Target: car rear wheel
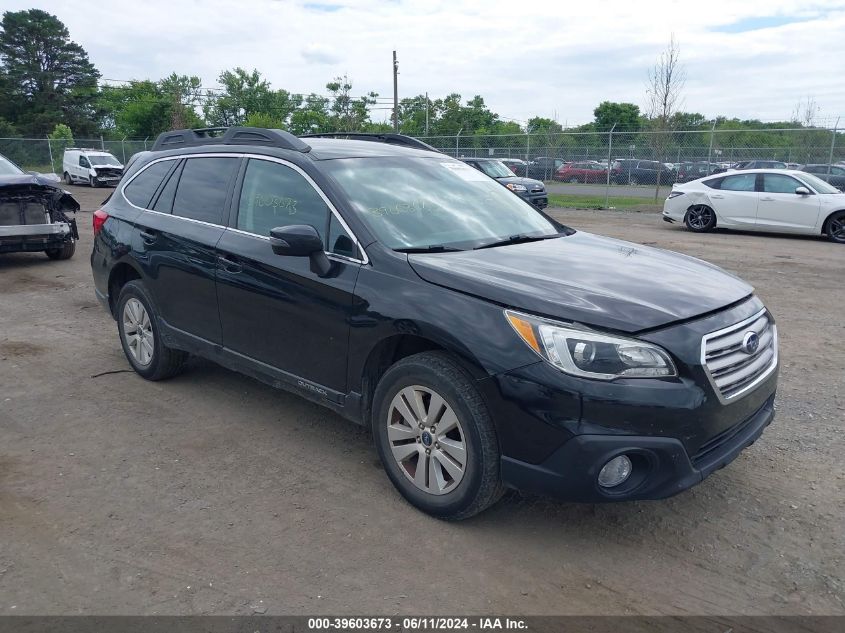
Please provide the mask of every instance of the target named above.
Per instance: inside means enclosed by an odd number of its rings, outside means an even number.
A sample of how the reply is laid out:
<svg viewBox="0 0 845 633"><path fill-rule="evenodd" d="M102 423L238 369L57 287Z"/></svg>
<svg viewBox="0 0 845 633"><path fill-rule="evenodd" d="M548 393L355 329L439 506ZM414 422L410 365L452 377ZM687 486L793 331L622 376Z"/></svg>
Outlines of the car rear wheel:
<svg viewBox="0 0 845 633"><path fill-rule="evenodd" d="M46 249L45 252L48 257L53 260L62 260L69 259L75 254L75 241L68 241L63 246L56 248Z"/></svg>
<svg viewBox="0 0 845 633"><path fill-rule="evenodd" d="M697 232L706 232L712 230L716 224L716 214L711 208L705 205L696 205L689 208L684 218L685 225L690 231Z"/></svg>
<svg viewBox="0 0 845 633"><path fill-rule="evenodd" d="M117 310L119 335L124 352L133 369L144 378L154 381L169 378L180 371L188 355L184 351L171 349L164 345L161 338L153 302L142 282L134 280L126 283L120 291Z"/></svg>
<svg viewBox="0 0 845 633"><path fill-rule="evenodd" d="M838 243L845 243L845 211L840 211L831 215L826 224L825 231L829 240Z"/></svg>
<svg viewBox="0 0 845 633"><path fill-rule="evenodd" d="M65 184L70 185L72 184L72 179L69 173L68 172L64 172L63 177Z"/></svg>
<svg viewBox="0 0 845 633"><path fill-rule="evenodd" d="M458 520L475 515L496 502L503 492L500 476L500 455L494 427L487 408L470 376L449 356L440 352L426 352L405 358L391 367L381 379L375 392L372 421L375 443L388 477L406 500L419 509L439 519Z"/></svg>
<svg viewBox="0 0 845 633"><path fill-rule="evenodd" d="M573 176L569 178L568 182L574 184L579 182L579 181L578 177L574 176Z"/></svg>

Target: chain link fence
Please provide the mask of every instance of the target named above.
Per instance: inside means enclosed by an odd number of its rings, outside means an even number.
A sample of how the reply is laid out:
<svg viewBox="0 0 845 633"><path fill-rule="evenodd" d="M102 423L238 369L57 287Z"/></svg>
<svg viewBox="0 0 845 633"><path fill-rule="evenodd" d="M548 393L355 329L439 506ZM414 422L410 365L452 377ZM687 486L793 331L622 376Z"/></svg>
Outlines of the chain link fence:
<svg viewBox="0 0 845 633"><path fill-rule="evenodd" d="M517 174L545 180L561 180L569 182L608 182L607 164L611 165L610 184L656 184L657 180L665 184L698 178L745 161L776 161L778 165L796 168L808 164L831 164L845 159L845 132L823 128L775 129L722 129L658 132L564 132L494 135L422 136L421 140L452 156L459 157L488 157L506 159ZM562 169L568 164L575 164L575 169Z"/></svg>
<svg viewBox="0 0 845 633"><path fill-rule="evenodd" d="M63 171L62 164L64 150L71 147L86 148L109 152L124 164L136 153L151 148L155 138L108 140L102 138L90 139L59 140L26 138L0 138L0 154L17 164L24 170L46 173L53 172L61 176Z"/></svg>

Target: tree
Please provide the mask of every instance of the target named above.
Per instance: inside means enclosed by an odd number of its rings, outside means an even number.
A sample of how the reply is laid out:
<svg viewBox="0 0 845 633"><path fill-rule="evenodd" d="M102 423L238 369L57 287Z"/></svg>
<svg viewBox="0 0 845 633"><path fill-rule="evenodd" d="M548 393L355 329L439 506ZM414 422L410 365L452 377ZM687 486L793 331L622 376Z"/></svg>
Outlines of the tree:
<svg viewBox="0 0 845 633"><path fill-rule="evenodd" d="M352 83L345 74L343 77L337 77L326 85L326 89L330 92L330 116L329 123L333 131L352 132L362 130L369 121L369 107L375 104L378 94L371 92L359 98L351 97Z"/></svg>
<svg viewBox="0 0 845 633"><path fill-rule="evenodd" d="M93 133L96 128L93 107L96 97L97 82L100 76L82 47L70 40L67 28L54 16L37 8L15 12L5 12L0 26L0 61L6 92L1 100L12 103L12 118L19 130L28 135L42 136L52 130L57 122L63 122L80 131Z"/></svg>
<svg viewBox="0 0 845 633"><path fill-rule="evenodd" d="M663 163L672 128L673 116L680 106L686 78L685 70L680 61L680 48L672 35L668 44L649 73L647 88L647 115L650 129L653 133L648 136L655 158L659 163L655 188L655 201L658 201L661 175L661 167Z"/></svg>
<svg viewBox="0 0 845 633"><path fill-rule="evenodd" d="M597 106L594 111L595 127L597 131L608 131L616 124L616 131L625 132L635 132L639 130L641 124L639 107L633 103L604 101Z"/></svg>
<svg viewBox="0 0 845 633"><path fill-rule="evenodd" d="M205 117L209 125L225 127L243 125L249 117L260 113L271 116L284 127L288 126L290 118L296 109L301 106L303 101L301 96L293 95L285 90L274 90L255 68L251 73L239 67L232 70L223 71L218 78L218 82L223 86L222 92L207 91L207 103L204 109Z"/></svg>
<svg viewBox="0 0 845 633"><path fill-rule="evenodd" d="M53 130L48 136L48 140L53 158L53 171L61 175L63 167L62 165L64 150L75 145L71 128L64 124L59 123L55 126Z"/></svg>

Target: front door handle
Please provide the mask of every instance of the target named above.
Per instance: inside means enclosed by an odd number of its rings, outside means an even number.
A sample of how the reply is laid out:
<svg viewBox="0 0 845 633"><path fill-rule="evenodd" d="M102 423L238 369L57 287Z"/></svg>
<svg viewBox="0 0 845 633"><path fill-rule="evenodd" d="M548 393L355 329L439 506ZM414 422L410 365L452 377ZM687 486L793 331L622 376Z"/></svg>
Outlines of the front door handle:
<svg viewBox="0 0 845 633"><path fill-rule="evenodd" d="M157 234L151 232L141 231L140 234L141 239L147 244L153 244L157 239Z"/></svg>
<svg viewBox="0 0 845 633"><path fill-rule="evenodd" d="M232 273L239 273L243 271L243 266L238 262L230 259L224 256L218 256L218 262L221 268L227 272Z"/></svg>

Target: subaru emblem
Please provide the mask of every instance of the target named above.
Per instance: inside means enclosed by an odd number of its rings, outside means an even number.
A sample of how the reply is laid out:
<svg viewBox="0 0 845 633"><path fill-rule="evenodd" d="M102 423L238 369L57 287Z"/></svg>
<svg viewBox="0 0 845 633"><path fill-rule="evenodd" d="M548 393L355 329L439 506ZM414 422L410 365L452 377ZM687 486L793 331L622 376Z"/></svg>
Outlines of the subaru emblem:
<svg viewBox="0 0 845 633"><path fill-rule="evenodd" d="M758 349L759 345L759 337L757 333L753 331L748 331L743 338L741 350L750 355L755 353Z"/></svg>

